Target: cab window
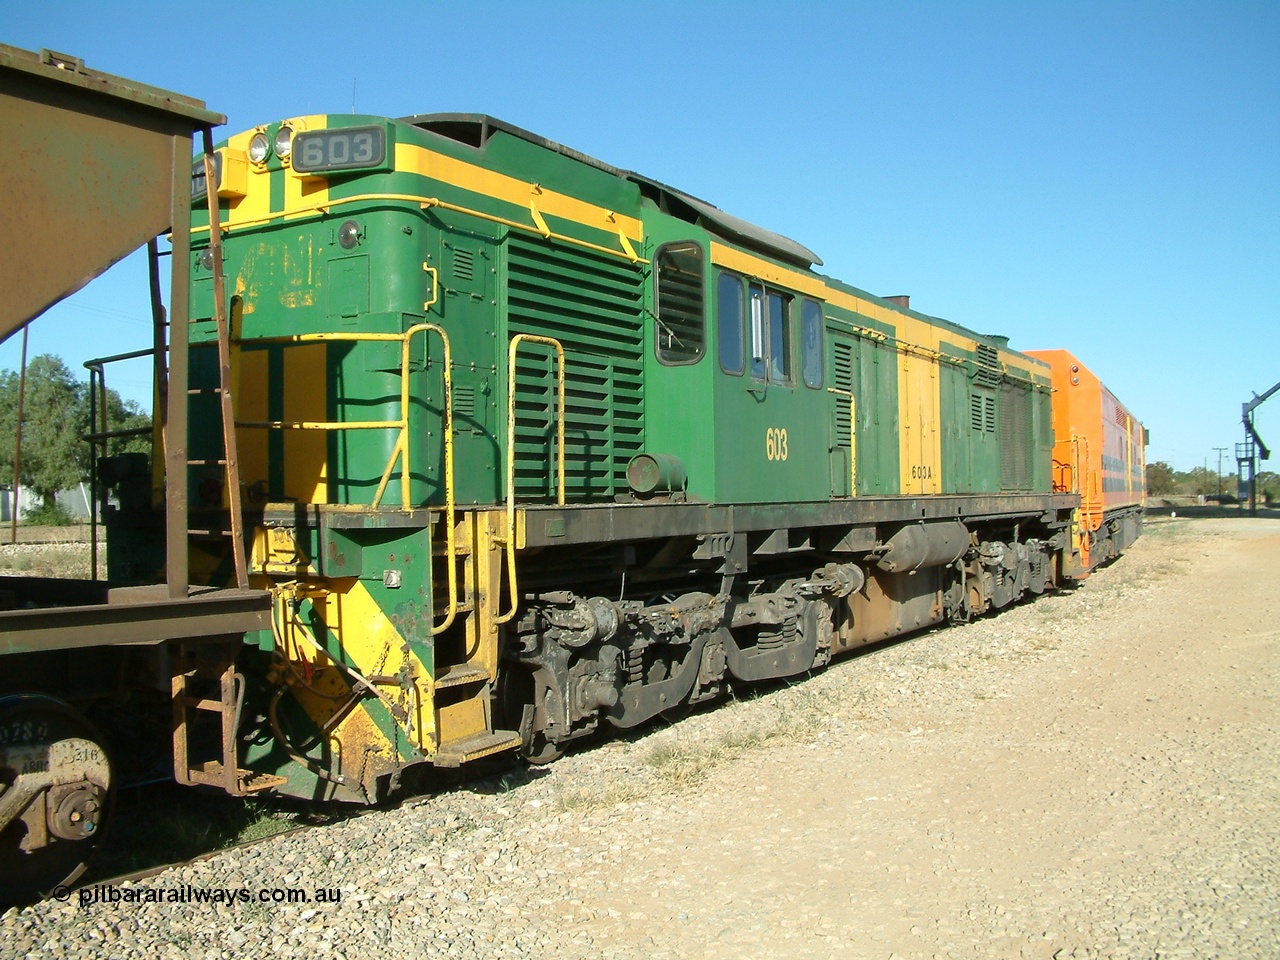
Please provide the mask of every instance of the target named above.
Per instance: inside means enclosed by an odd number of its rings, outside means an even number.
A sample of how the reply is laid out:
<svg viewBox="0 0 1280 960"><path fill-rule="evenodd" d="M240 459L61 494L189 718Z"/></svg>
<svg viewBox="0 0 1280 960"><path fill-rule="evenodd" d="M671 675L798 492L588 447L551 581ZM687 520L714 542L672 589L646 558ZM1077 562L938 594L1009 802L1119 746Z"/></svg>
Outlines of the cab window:
<svg viewBox="0 0 1280 960"><path fill-rule="evenodd" d="M717 313L720 364L725 373L741 376L744 369L744 345L745 293L743 280L736 275L722 271L719 275L717 292L718 296Z"/></svg>
<svg viewBox="0 0 1280 960"><path fill-rule="evenodd" d="M673 365L697 363L705 351L703 250L697 242L683 241L661 246L655 256L656 351L660 362Z"/></svg>
<svg viewBox="0 0 1280 960"><path fill-rule="evenodd" d="M822 339L823 317L821 304L808 298L802 300L801 315L802 365L803 378L807 387L820 388L823 382L823 356Z"/></svg>
<svg viewBox="0 0 1280 960"><path fill-rule="evenodd" d="M749 294L753 378L774 383L791 383L793 376L792 320L791 313L792 298L787 294L751 283Z"/></svg>

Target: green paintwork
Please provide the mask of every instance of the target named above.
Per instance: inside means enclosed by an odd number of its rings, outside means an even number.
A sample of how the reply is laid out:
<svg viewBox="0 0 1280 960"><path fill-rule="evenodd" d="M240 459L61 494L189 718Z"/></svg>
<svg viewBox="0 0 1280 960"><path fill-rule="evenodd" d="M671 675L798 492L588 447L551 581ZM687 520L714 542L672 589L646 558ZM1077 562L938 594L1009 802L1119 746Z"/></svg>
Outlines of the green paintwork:
<svg viewBox="0 0 1280 960"><path fill-rule="evenodd" d="M394 420L399 416L400 343L340 342L302 347L265 342L286 335L352 332L398 334L423 321L442 326L451 343L456 501L460 507L500 504L506 499L506 450L514 446L517 500L529 504L555 500L555 354L542 344L521 347L514 386L508 383L508 344L517 333L555 337L566 354L566 501L597 505L627 498L626 466L640 452L679 459L691 499L780 511L779 525L803 520L805 507L835 497L900 495L899 318L933 324L943 333L939 373L942 493L1050 491L1048 376L1036 360L1005 369L983 365L970 342L992 352L1003 343L906 309L814 272L805 279L873 305L869 317L834 303L820 303L822 382L804 383L801 290L765 285L791 295L790 381L766 383L752 376L750 307L743 323L744 371L736 376L722 370L717 307L719 269L709 260L713 240L793 272L784 259L719 238L623 176L500 130L480 149L408 124L363 116L333 116L329 127L385 124L390 144L415 145L528 185L531 197L554 192L643 223L634 262L606 223L576 223L543 210L546 226L562 238L540 236L517 190L502 198L402 170L351 171L327 177L327 201L382 195L283 220L236 226L223 236L227 296L237 298L235 337L242 376L236 401L239 419L322 419L328 421ZM380 521L404 509L444 505L443 354L437 336L418 336L411 344L409 431L412 441L410 504L402 504L398 466L377 509L371 503L397 438L393 429L328 431L322 441L327 503L366 510L339 523L322 514L296 526L299 544L322 578L358 577L432 674L466 661L462 620L440 638L430 634L442 587L433 580L427 523L397 527ZM696 243L703 265L704 349L695 362L672 364L659 357L655 263L664 243ZM318 462L308 467L295 433L241 429L242 478L256 503L284 503L319 479ZM209 238L197 232L192 253L192 387L217 386L211 273L201 262ZM215 461L222 456L217 395L198 392L191 397L191 456ZM220 466L191 468L192 504L216 509L221 505ZM264 769L288 769L299 790L319 787L266 741L247 758ZM406 762L417 757L381 704L371 703L370 716ZM271 211L285 207L285 175L275 157L269 160ZM214 581L230 576L226 557L213 553L197 565ZM359 243L351 250L340 244L339 228L350 219L359 224ZM316 616L311 631L341 659L347 656ZM516 437L507 438L507 397L515 389ZM402 570L402 587L384 586L387 569ZM849 489L851 442L856 452L857 490ZM848 397L827 388L856 395L856 423L849 423ZM268 635L256 638L264 659L273 641ZM412 198L435 198L444 204L425 208Z"/></svg>
<svg viewBox="0 0 1280 960"><path fill-rule="evenodd" d="M254 338L290 333L361 330L397 332L425 319L445 327L453 349L457 502L489 505L505 498L507 342L516 332L556 336L568 355L567 497L570 502L608 501L626 492L625 465L640 451L677 457L686 468L689 498L732 503L810 501L848 494L848 402L825 387L851 388L859 400L856 429L858 496L899 493L898 372L894 325L824 303L824 382L815 390L799 375L799 294L793 299L794 384L762 383L749 375L725 375L718 363L715 313L718 270L708 260L712 236L700 226L664 212L630 180L503 131L494 132L483 151L425 130L368 116L329 117L330 127L386 123L390 137L643 220L647 259L665 242L687 240L700 244L705 258L706 350L698 363L671 367L656 357L653 268L458 212L395 199L338 206L328 215L236 229L224 239L228 286L246 297L241 347L252 351ZM996 419L974 412L975 357L944 339L944 354L962 362L940 364L943 493L1049 489L1047 393L1033 389L1016 424L1012 406L1021 385L994 386ZM517 377L516 495L525 502L554 498L554 366L550 349L530 344L521 349ZM330 344L323 374L329 419L394 418L397 408L399 355L396 344ZM413 345L413 501L438 505L443 501L439 344L423 337ZM368 504L395 441L392 430L330 433L327 473L331 503ZM424 195L518 222L529 222L527 208L409 172L381 171L332 176L328 183L330 199L375 193ZM270 346L268 415L278 418L287 391L316 388L279 379L285 347ZM269 439L269 475L244 479L263 482L268 500L282 497L286 469L279 430ZM618 250L609 231L546 215L551 230ZM906 310L824 276L828 286L986 343L968 330ZM210 316L208 271L199 269L200 235L194 252L193 315ZM193 397L193 434L216 438L214 404ZM361 223L361 242L353 252L338 246L337 227L350 218ZM432 293L423 263L439 271L435 302L425 315L422 302ZM1007 376L1048 381L1032 361ZM400 506L397 470L384 497L385 506ZM272 208L284 205L283 173L275 174ZM191 338L208 343L212 325L196 323ZM1029 448L1009 462L1008 445L1025 437ZM207 382L216 372L202 357L193 367ZM881 331L889 340L873 339L864 330Z"/></svg>

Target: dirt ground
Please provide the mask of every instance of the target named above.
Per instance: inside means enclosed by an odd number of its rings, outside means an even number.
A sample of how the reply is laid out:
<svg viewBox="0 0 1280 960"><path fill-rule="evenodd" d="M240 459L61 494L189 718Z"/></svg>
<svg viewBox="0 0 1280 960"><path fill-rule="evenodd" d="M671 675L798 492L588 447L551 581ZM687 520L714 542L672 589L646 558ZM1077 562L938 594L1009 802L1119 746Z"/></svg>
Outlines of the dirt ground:
<svg viewBox="0 0 1280 960"><path fill-rule="evenodd" d="M234 956L369 958L590 958L596 960L811 958L990 960L1194 960L1280 957L1280 710L1280 519L1154 520L1128 554L1081 585L964 626L936 630L838 662L814 676L571 753L546 769L516 767L394 809L224 852L138 882L138 889L315 888L341 890L340 902L263 907L171 905L153 910L51 901L0 916L0 955L222 960Z"/></svg>
<svg viewBox="0 0 1280 960"><path fill-rule="evenodd" d="M672 804L667 823L615 874L608 892L584 898L596 944L624 945L622 956L673 957L1231 957L1280 955L1276 830L1280 820L1280 711L1280 521L1234 519L1153 523L1131 553L1068 596L1051 597L974 626L939 633L873 655L892 678L870 696L888 700L840 723L812 742L767 751L718 771L689 804ZM921 669L898 668L897 659L920 657L923 644L939 645ZM990 673L971 660L973 643L993 647ZM1005 651L999 635L1020 635Z"/></svg>

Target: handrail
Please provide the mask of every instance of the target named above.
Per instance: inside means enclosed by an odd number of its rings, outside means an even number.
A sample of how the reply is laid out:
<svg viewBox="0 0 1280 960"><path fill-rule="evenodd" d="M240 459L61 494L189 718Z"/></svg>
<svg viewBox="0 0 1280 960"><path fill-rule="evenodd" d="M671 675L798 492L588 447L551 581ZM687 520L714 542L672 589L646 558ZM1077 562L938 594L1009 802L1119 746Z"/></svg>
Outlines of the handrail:
<svg viewBox="0 0 1280 960"><path fill-rule="evenodd" d="M357 421L237 421L235 426L264 429L332 430L377 429L396 429L399 433L373 499L372 506L379 506L397 462L401 462L401 508L411 511L411 435L409 429L410 390L408 377L411 340L419 333L436 333L441 339L443 368L444 450L447 574L449 604L444 620L432 627L432 635L438 635L450 627L456 618L459 604L456 563L454 444L451 347L447 333L435 323L422 322L412 325L400 334L364 332L331 332L255 338L251 342L255 344L272 343L292 344L322 342L401 342L401 369L400 418L395 420Z"/></svg>
<svg viewBox="0 0 1280 960"><path fill-rule="evenodd" d="M416 194L370 193L341 198L331 198L319 203L299 207L294 209L273 211L254 217L238 220L223 227L224 232L262 225L276 219L328 215L333 207L355 203L378 202L414 202L423 210L437 208L460 213L548 239L553 239L637 263L647 264L651 261L639 256L620 226L618 232L620 251L605 246L549 230L544 232L536 221L532 225L439 199ZM190 229L192 235L209 231L209 226L199 225Z"/></svg>
<svg viewBox="0 0 1280 960"><path fill-rule="evenodd" d="M531 334L517 334L510 340L508 369L507 466L507 524L505 541L511 609L493 620L495 624L504 624L515 616L519 603L515 555L515 505L516 359L519 345L526 342L537 343L552 347L557 355L557 429L557 504L565 505L565 357L563 345L557 339Z"/></svg>
<svg viewBox="0 0 1280 960"><path fill-rule="evenodd" d="M1089 556L1089 537L1093 528L1092 499L1089 488L1090 474L1088 468L1088 438L1073 434L1070 440L1074 450L1074 462L1072 470L1072 485L1075 493L1080 496L1081 502L1078 512L1081 519L1079 525L1079 543L1076 545L1083 556Z"/></svg>
<svg viewBox="0 0 1280 960"><path fill-rule="evenodd" d="M138 350L96 358L84 362L83 366L89 371L90 426L92 432L82 435L81 440L91 445L90 468L90 498L91 580L97 581L98 555L98 524L99 490L97 463L100 443L104 455L108 452L107 445L108 440L149 435L155 436L155 422L149 427L108 430L108 401L109 395L105 382L105 364L138 359L156 354L155 348L145 348Z"/></svg>

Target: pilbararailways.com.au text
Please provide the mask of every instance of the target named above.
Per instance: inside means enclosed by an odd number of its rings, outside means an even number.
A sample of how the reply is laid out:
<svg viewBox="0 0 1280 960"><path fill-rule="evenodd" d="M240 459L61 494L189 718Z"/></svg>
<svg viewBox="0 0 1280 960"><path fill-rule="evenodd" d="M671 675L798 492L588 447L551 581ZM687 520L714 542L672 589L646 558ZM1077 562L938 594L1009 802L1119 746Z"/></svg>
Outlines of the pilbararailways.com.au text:
<svg viewBox="0 0 1280 960"><path fill-rule="evenodd" d="M129 887L121 888L104 883L75 890L79 907L124 904L247 904L251 903L282 904L340 903L342 891L337 887L309 889L297 888L203 888L188 884L173 888ZM56 898L62 900L70 899L70 891L61 888L54 893Z"/></svg>

